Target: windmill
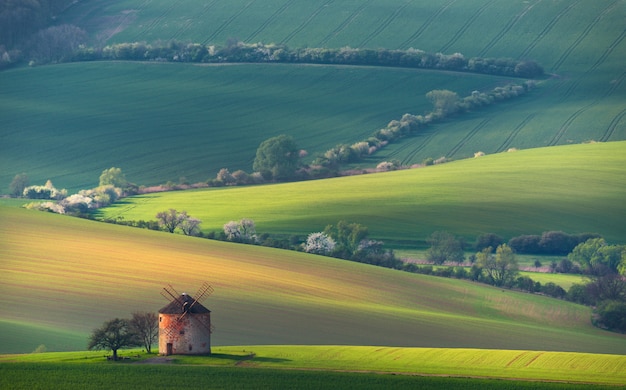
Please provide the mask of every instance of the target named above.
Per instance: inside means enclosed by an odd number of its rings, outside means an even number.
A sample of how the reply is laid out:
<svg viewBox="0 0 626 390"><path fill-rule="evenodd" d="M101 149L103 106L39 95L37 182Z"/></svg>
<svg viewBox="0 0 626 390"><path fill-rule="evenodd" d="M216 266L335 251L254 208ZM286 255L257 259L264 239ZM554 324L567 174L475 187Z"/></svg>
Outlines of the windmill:
<svg viewBox="0 0 626 390"><path fill-rule="evenodd" d="M180 294L170 285L163 288L160 294L169 301L168 305L159 310L159 353L167 355L174 354L210 354L210 337L214 328L211 323L210 316L211 311L200 303L214 292L213 288L205 282L193 297L185 293Z"/></svg>

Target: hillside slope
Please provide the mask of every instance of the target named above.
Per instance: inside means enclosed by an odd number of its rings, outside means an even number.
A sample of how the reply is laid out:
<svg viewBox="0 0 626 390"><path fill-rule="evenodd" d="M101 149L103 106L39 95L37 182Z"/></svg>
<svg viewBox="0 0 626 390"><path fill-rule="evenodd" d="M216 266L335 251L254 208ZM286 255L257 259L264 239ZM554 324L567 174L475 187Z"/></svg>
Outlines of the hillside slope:
<svg viewBox="0 0 626 390"><path fill-rule="evenodd" d="M626 142L612 142L522 150L510 153L502 153L417 169L314 181L273 185L157 193L128 198L119 203L98 211L100 216L109 219L122 218L127 221L156 220L156 214L170 208L187 211L190 215L203 221L201 226L204 231L221 231L224 223L248 217L256 222L257 232L307 235L343 220L361 223L369 228L371 238L382 240L393 247L425 245L425 241L434 231L445 230L464 237L470 244L479 234L493 232L507 239L524 234L540 234L545 231L560 230L570 233L596 232L604 236L611 243L625 243L626 228L622 221L626 215Z"/></svg>
<svg viewBox="0 0 626 390"><path fill-rule="evenodd" d="M30 345L24 345L24 352L30 352L39 344L55 344L54 336L70 331L87 339L89 332L107 319L126 316L137 310L157 310L166 303L158 293L169 282L178 290L194 293L203 281L210 281L216 292L204 303L213 311L214 345L279 344L372 345L577 351L626 354L626 336L602 331L590 325L590 308L544 297L507 291L469 282L417 275L300 253L245 245L239 245L106 224L46 213L3 207L0 211L0 257L0 320L48 326L51 330L50 341L41 333L29 333L30 328L22 329ZM0 345L15 346L16 341L1 332Z"/></svg>
<svg viewBox="0 0 626 390"><path fill-rule="evenodd" d="M258 1L197 1L82 0L58 17L58 23L73 23L88 29L96 44L132 41L167 41L171 39L222 45L231 37L248 42L278 42L294 47L307 46L406 49L413 47L431 52L462 53L467 57L507 57L537 60L552 76L534 94L430 127L427 131L386 148L364 164L371 166L391 158L406 164L419 163L428 157L466 158L479 151L493 153L509 149L626 139L625 82L626 35L622 29L626 0L574 1L533 1L513 3L507 0L428 1L372 0L368 2L284 0ZM475 90L487 90L508 80L495 79L473 86L455 74L448 81L432 76L435 85L423 81L421 72L407 72L405 80L386 77L397 70L377 69L375 73L355 75L349 70L336 71L333 77L315 72L266 74L265 67L252 65L239 72L207 70L221 81L204 84L202 75L185 76L185 66L153 65L152 70L143 65L121 67L126 77L108 73L106 65L80 64L61 70L21 69L0 74L0 116L7 118L0 127L1 162L0 185L5 189L14 175L26 172L36 184L51 179L57 186L74 190L95 185L102 169L120 165L137 184L149 185L180 180L205 181L223 167L250 171L255 151L261 140L288 132L313 156L336 144L357 142L405 113L422 114L430 109L423 93L433 88L451 89L464 96ZM167 158L160 158L165 143L170 149ZM153 84L141 83L149 74Z"/></svg>

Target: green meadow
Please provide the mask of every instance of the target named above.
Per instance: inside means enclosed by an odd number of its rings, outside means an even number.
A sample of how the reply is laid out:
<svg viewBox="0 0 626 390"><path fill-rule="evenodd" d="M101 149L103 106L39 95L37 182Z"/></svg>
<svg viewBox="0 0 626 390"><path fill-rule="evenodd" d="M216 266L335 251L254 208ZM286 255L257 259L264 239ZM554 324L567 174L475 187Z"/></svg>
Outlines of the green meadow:
<svg viewBox="0 0 626 390"><path fill-rule="evenodd" d="M97 212L101 218L132 220L156 220L156 213L171 208L185 210L192 216L201 220L204 232L219 231L229 221L249 218L255 221L258 233L307 235L343 220L360 223L368 227L372 238L382 240L392 247L423 247L428 236L438 230L445 230L464 237L470 243L481 233L493 232L507 239L521 234L540 234L544 231L561 230L570 233L597 232L611 242L622 243L626 234L623 222L626 206L623 200L626 192L626 142L614 142L544 148L497 154L424 168L315 181L259 186L156 193L131 197Z"/></svg>
<svg viewBox="0 0 626 390"><path fill-rule="evenodd" d="M291 134L311 159L336 144L358 142L405 113L422 114L431 109L423 94L433 89L451 89L463 96L474 90L485 91L509 80L484 76L377 68L245 65L201 68L180 64L81 63L13 70L0 73L0 115L3 119L0 181L5 192L13 175L26 172L35 184L50 179L59 187L75 191L96 185L101 171L112 166L122 167L130 180L144 186L185 179L193 182L208 180L222 168L251 170L256 148L263 140L278 134ZM423 132L381 150L361 165L368 168L388 159L408 164L420 163L427 158L464 159L480 151L489 154L509 149L626 139L623 59L626 54L622 19L626 6L625 0L558 2L534 1L512 4L508 0L430 1L310 1L296 0L201 2L193 0L140 2L136 0L98 1L79 1L58 18L59 23L72 23L86 28L95 43L180 40L224 45L230 37L249 42L285 43L291 47L417 48L432 52L462 53L467 57L507 57L537 60L552 76L531 94L431 126Z"/></svg>
<svg viewBox="0 0 626 390"><path fill-rule="evenodd" d="M418 72L414 70L269 64L262 65L206 66L167 64L104 63L76 63L45 67L16 69L0 73L0 116L4 119L7 131L2 132L2 145L0 181L4 193L15 174L26 172L34 185L51 179L58 188L66 188L72 192L96 186L102 170L115 166L121 167L129 180L138 184L153 185L172 181L178 183L182 176L194 183L214 178L221 168L252 170L256 149L265 139L285 133L291 134L300 146L309 153L308 162L339 143L353 143L367 138L374 132L405 113L429 111L431 105L424 96L429 90L448 87L462 90L465 96L475 89L496 86L502 79L479 75L458 74L452 76L434 72Z"/></svg>
<svg viewBox="0 0 626 390"><path fill-rule="evenodd" d="M95 222L59 215L1 206L0 236L3 240L0 269L3 283L0 305L3 323L2 344L15 349L16 343L7 336L21 330L24 343L22 352L32 352L42 344L52 347L67 341L59 336L72 332L86 343L89 333L107 319L128 316L135 310L156 311L167 303L158 292L170 282L178 291L193 293L206 279L216 291L205 303L213 312L212 319L216 328L213 339L214 345L366 345L449 348L509 349L626 354L626 336L594 328L590 322L591 308L545 297L505 290L466 281L418 275L298 252L222 242ZM49 334L41 334L41 327L49 329ZM73 343L70 349L85 349Z"/></svg>
<svg viewBox="0 0 626 390"><path fill-rule="evenodd" d="M384 385L403 388L410 385L426 388L445 388L461 386L468 388L528 388L528 381L536 382L532 388L557 388L575 386L613 386L625 383L626 356L577 353L493 350L345 346L239 346L215 348L211 356L181 356L169 358L169 364L137 364L132 362L148 362L155 357L134 350L122 351L122 355L130 357L131 362L107 364L99 352L44 353L23 355L0 355L0 371L6 384L11 383L13 388L56 383L64 378L63 385L96 384L146 386L145 382L135 384L147 375L160 372L159 387L220 388L226 387L251 388L284 386L289 383L298 388L317 388L341 384L340 387L379 388ZM27 375L33 370L46 373L45 380ZM172 376L178 380L185 376L185 381L172 383Z"/></svg>

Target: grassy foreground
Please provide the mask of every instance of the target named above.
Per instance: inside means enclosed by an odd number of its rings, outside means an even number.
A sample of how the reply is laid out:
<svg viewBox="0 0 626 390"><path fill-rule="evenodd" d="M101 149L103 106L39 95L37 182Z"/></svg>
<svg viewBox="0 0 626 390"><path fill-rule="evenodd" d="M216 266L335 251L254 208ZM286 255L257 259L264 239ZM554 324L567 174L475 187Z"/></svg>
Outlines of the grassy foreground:
<svg viewBox="0 0 626 390"><path fill-rule="evenodd" d="M160 365L105 362L101 352L50 353L0 356L0 370L3 378L13 384L43 384L39 378L56 379L52 371L63 373L57 375L85 383L93 376L97 383L131 384L149 374L159 371L178 378L189 376L201 382L179 382L192 387L205 386L213 388L257 378L257 389L260 383L268 385L307 379L296 388L319 388L321 384L336 380L353 380L364 385L400 384L427 385L439 388L444 384L462 384L470 386L485 384L489 388L527 388L528 383L523 382L517 387L507 381L499 382L492 379L545 382L564 382L569 384L620 385L626 384L626 356L531 351L374 347L358 346L239 346L214 348L213 355L204 357L178 356L157 359ZM132 351L122 351L122 355L130 356L130 362L148 362L152 356ZM431 376L457 377L431 381ZM199 378L200 372L211 378L210 382ZM402 374L403 379L392 379L396 376L380 374ZM226 377L225 382L216 381L218 376ZM315 371L313 376L299 370ZM35 372L47 374L37 378ZM537 383L536 387L543 388L544 383ZM164 377L165 386L171 383ZM493 380L484 382L480 378ZM79 378L81 371L84 377Z"/></svg>
<svg viewBox="0 0 626 390"><path fill-rule="evenodd" d="M417 247L425 245L425 239L437 230L445 230L465 237L468 242L473 242L477 235L487 232L497 233L506 239L523 234L538 234L550 230L560 230L570 233L595 232L604 236L609 242L623 243L626 233L623 219L626 214L626 141L523 150L497 154L419 169L287 184L159 193L127 198L112 206L98 211L99 217L129 220L154 220L157 213L171 208L187 211L190 215L203 221L201 226L204 231L221 231L224 223L251 217L256 223L258 233L298 234L304 236L342 220L361 223L370 229L370 236L393 246Z"/></svg>

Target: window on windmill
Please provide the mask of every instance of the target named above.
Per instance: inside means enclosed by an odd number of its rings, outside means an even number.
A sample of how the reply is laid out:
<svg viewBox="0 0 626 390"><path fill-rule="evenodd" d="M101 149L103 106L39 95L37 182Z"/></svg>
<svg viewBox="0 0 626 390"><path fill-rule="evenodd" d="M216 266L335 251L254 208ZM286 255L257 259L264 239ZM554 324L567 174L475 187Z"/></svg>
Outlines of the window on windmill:
<svg viewBox="0 0 626 390"><path fill-rule="evenodd" d="M192 344L189 344L188 347L189 347L189 351L192 351Z"/></svg>
<svg viewBox="0 0 626 390"><path fill-rule="evenodd" d="M181 329L179 333L180 335L184 335L185 333L184 329Z"/></svg>

